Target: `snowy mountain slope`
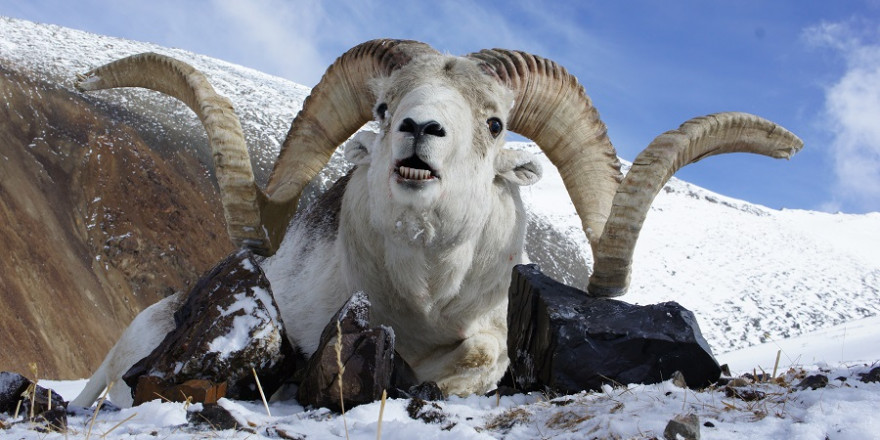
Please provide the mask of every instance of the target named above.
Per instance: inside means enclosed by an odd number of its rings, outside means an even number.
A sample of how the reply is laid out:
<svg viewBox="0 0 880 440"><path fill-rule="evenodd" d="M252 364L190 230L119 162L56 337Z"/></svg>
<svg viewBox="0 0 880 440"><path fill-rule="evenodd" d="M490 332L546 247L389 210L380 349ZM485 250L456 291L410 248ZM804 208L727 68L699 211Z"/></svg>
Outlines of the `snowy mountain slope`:
<svg viewBox="0 0 880 440"><path fill-rule="evenodd" d="M722 196L673 177L655 200L641 233L634 257L632 286L622 300L643 304L674 300L695 312L704 334L717 354L771 340L781 339L859 318L877 315L880 307L880 213L861 215L831 214L807 211L775 210ZM565 240L555 245L569 249L574 246L585 261L591 261L589 249L557 171L546 161L543 181L523 191L524 199L531 208L532 225L552 224Z"/></svg>
<svg viewBox="0 0 880 440"><path fill-rule="evenodd" d="M704 438L867 438L876 434L878 385L858 382L858 376L875 366L876 350L862 350L879 344L876 328L880 299L880 213L852 215L770 209L718 195L674 178L655 201L637 245L632 288L623 300L640 303L676 300L694 311L716 355L739 371L772 367L776 349L783 348L782 370L809 362L808 374L823 373L833 380L826 389L797 391L768 387L770 398L756 403L727 398L722 391L695 392L674 388L668 383L650 386L631 386L552 400L540 395L455 398L437 404L455 427L413 420L407 413L408 400L391 400L385 410L382 438L620 438L660 438L665 422L677 414L691 412L700 416ZM118 57L151 50L181 58L203 69L219 92L233 100L254 153L257 174L265 180L281 140L308 90L302 86L224 62L178 50L0 17L0 67L38 75L71 88L74 75ZM120 438L142 437L303 438L376 438L379 403L358 407L343 418L320 409L307 411L294 402L272 403L272 417L266 416L260 403L224 402L253 431L195 431L186 425L185 405L154 402L135 408L99 415L93 437ZM583 286L591 256L577 218L553 167L545 163L545 179L523 191L531 212L528 251L533 260L556 277ZM151 92L115 91L89 95L89 99L120 110L147 104L167 106L167 118L184 131L201 132L195 117L185 106ZM72 417L70 434L39 433L22 423L0 434L25 439L84 437L91 419L91 412ZM72 399L84 383L55 382L65 399ZM346 168L337 158L328 168L322 185ZM763 341L770 342L746 350L724 353ZM536 150L532 144L517 144L510 147ZM186 146L207 158L201 146ZM857 360L841 366L823 364Z"/></svg>
<svg viewBox="0 0 880 440"><path fill-rule="evenodd" d="M775 210L731 199L673 178L654 202L636 248L632 287L623 300L640 303L676 300L696 313L706 338L718 353L793 335L877 314L880 308L880 254L880 213L853 215L801 211ZM243 67L183 51L19 20L0 18L0 60L6 66L25 71L46 72L49 79L71 87L75 74L120 57L150 50L184 59L203 71L218 91L232 99L251 147L259 180L265 180L290 123L308 91L305 87ZM585 287L591 255L577 218L556 171L545 158L545 179L522 192L530 211L528 254L547 272L575 286ZM92 98L107 101L111 105L136 106L145 101L158 101L170 109L168 116L187 130L201 130L194 115L181 104L152 92L126 90L98 93ZM337 154L318 182L323 187L347 168ZM511 148L528 148L541 155L533 144L511 144Z"/></svg>

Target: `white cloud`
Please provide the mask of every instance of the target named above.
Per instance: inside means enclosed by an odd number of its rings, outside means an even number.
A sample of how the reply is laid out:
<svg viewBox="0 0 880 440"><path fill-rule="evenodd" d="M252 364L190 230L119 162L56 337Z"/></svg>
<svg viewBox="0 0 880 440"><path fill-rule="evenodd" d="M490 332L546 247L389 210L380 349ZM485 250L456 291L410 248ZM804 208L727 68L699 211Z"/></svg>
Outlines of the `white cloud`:
<svg viewBox="0 0 880 440"><path fill-rule="evenodd" d="M826 89L825 111L833 137L830 149L836 175L834 198L825 207L851 207L859 211L880 211L880 37L875 27L857 20L851 20L843 23L825 23L807 30L806 38L813 44L830 48L843 57L846 68L841 77Z"/></svg>
<svg viewBox="0 0 880 440"><path fill-rule="evenodd" d="M287 2L276 0L253 2L242 2L230 0L217 0L213 2L217 12L223 19L230 35L237 40L233 42L240 51L240 56L254 60L253 64L262 66L278 75L310 86L315 84L330 61L320 51L321 33L320 26L326 14L320 1L314 0Z"/></svg>

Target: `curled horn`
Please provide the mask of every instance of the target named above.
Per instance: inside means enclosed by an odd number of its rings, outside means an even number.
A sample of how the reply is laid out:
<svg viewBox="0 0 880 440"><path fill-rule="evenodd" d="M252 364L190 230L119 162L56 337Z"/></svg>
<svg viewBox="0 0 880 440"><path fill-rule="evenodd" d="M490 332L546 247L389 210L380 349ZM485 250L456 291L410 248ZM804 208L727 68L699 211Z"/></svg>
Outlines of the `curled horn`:
<svg viewBox="0 0 880 440"><path fill-rule="evenodd" d="M297 202L304 188L321 170L328 162L334 150L356 131L372 118L373 94L369 89L369 80L378 76L386 76L420 54L437 52L426 44L414 41L381 39L367 42L354 47L341 56L332 64L304 102L303 107L292 124L267 185L268 203L264 210L264 222L274 243L279 243L296 209Z"/></svg>
<svg viewBox="0 0 880 440"><path fill-rule="evenodd" d="M294 213L303 188L326 164L336 147L370 119L373 97L368 87L368 80L378 75L386 75L407 63L420 53L437 53L425 43L402 40L373 40L352 48L333 63L305 101L302 109L293 122L269 180L266 193L256 186L248 152L240 124L229 100L216 93L202 73L186 63L161 55L150 53L131 56L105 65L80 76L76 85L80 90L89 91L120 87L143 87L169 95L186 103L199 117L206 129L213 154L229 235L235 245L248 247L263 255L270 255L275 252Z"/></svg>
<svg viewBox="0 0 880 440"><path fill-rule="evenodd" d="M240 124L229 100L215 92L203 74L187 64L169 57L153 53L143 53L118 60L78 76L76 87L82 91L91 91L122 87L141 87L158 91L181 100L198 115L206 130L211 148L229 235L236 245L253 247L257 252L265 252L269 244L261 226L259 207L262 193L255 184L250 159Z"/></svg>
<svg viewBox="0 0 880 440"><path fill-rule="evenodd" d="M803 142L789 131L767 120L746 113L723 113L696 118L686 122L677 130L665 133L655 139L636 159L625 179L621 179L619 162L604 125L586 93L575 77L552 61L522 52L494 49L468 55L487 64L518 95L509 122L509 129L535 141L559 170L593 250L594 266L588 288L589 295L602 297L619 296L626 292L629 285L633 251L642 225L655 196L672 175L683 166L711 155L734 152L750 152L778 158L788 158L802 148Z"/></svg>
<svg viewBox="0 0 880 440"><path fill-rule="evenodd" d="M786 129L768 120L746 113L729 112L694 118L681 125L678 129L664 133L654 139L644 151L638 155L616 194L605 230L594 249L594 269L589 282L588 292L593 296L606 297L623 295L629 285L633 253L638 236L652 201L671 176L682 167L712 155L736 152L747 152L778 158L789 158L803 147L803 141Z"/></svg>
<svg viewBox="0 0 880 440"><path fill-rule="evenodd" d="M602 234L614 195L621 178L620 165L616 152L607 135L607 130L591 100L575 77L553 61L523 52L498 49L491 49L467 55L487 64L517 95L508 123L510 130L534 140L560 172L569 195L582 222L583 228L592 246Z"/></svg>

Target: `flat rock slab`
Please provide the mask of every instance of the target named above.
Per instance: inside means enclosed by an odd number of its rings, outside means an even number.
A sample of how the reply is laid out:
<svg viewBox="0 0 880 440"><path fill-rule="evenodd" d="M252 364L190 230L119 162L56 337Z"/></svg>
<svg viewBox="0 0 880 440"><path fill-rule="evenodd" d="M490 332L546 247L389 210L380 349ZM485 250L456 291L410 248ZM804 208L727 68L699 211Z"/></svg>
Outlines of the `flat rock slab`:
<svg viewBox="0 0 880 440"><path fill-rule="evenodd" d="M557 282L546 276L534 265L519 265L514 268L509 295L508 332L508 349L511 357L510 376L517 388L523 391L551 391L566 394L587 390L599 390L603 384L657 383L670 379L676 371L682 373L688 387L698 388L713 384L720 376L721 370L701 332L692 313L674 302L640 306L605 298L593 298L583 291Z"/></svg>
<svg viewBox="0 0 880 440"><path fill-rule="evenodd" d="M243 400L258 400L260 395L251 369L255 370L266 395L271 395L294 370L297 356L286 338L282 321L268 282L251 252L239 251L229 256L200 279L174 317L176 326L152 353L135 364L122 378L132 389L136 404L156 398L158 388L176 393L181 390L175 387L193 380L203 380L215 384L224 384L226 397ZM195 392L192 398L203 395L207 398L214 398L220 389L209 387L202 392ZM159 380L140 381L146 375ZM149 388L138 391L139 386Z"/></svg>

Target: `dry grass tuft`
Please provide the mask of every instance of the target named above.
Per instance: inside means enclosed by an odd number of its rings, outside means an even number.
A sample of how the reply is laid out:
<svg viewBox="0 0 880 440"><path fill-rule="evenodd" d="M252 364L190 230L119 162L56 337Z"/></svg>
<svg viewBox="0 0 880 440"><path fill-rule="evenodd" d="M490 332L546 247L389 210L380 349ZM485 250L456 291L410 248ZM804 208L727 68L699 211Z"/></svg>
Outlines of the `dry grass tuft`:
<svg viewBox="0 0 880 440"><path fill-rule="evenodd" d="M487 430L494 431L507 432L517 425L529 423L531 420L532 414L524 408L516 407L505 411L498 415L491 418L484 427Z"/></svg>
<svg viewBox="0 0 880 440"><path fill-rule="evenodd" d="M342 359L342 336L341 322L337 320L336 324L337 330L337 338L334 346L335 350L338 370L338 384L340 399L340 405L346 439L349 439L349 435L347 425L347 421L345 415L343 381L343 376L345 369Z"/></svg>

